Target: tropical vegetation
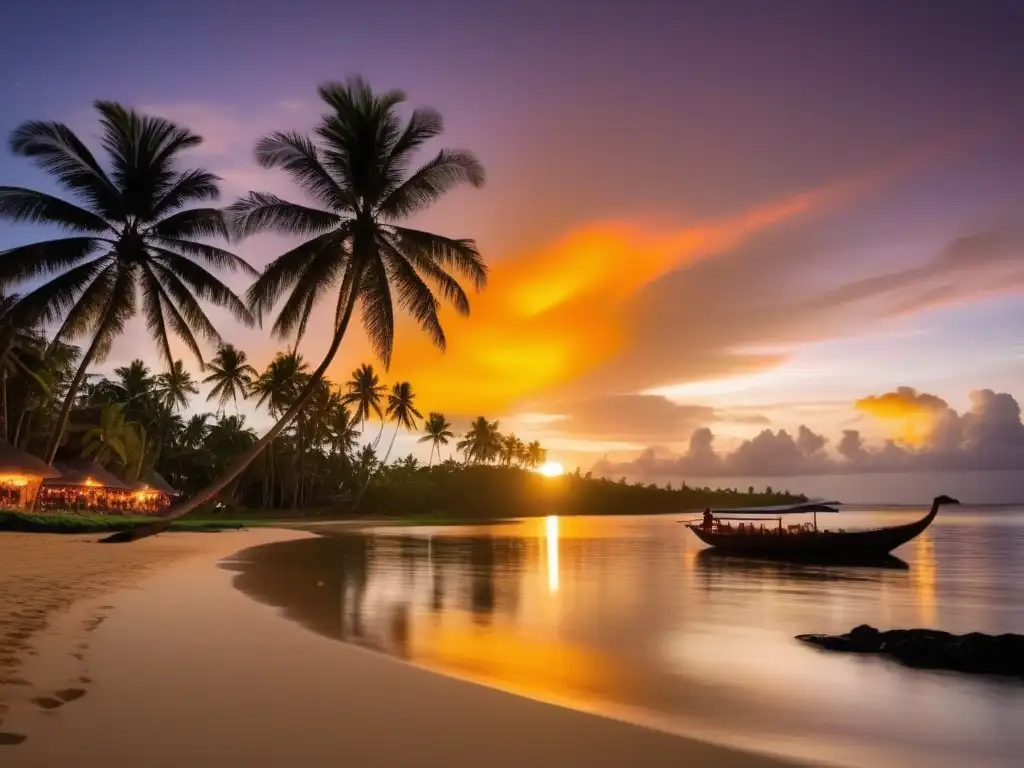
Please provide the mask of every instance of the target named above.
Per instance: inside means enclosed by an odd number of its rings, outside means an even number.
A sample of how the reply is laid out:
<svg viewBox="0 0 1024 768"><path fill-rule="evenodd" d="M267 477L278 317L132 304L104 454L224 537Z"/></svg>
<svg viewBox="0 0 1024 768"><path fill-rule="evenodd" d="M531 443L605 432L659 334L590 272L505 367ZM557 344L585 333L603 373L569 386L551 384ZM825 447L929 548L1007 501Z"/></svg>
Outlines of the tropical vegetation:
<svg viewBox="0 0 1024 768"><path fill-rule="evenodd" d="M460 437L441 412L422 413L411 382L384 383L371 364L363 364L340 386L325 377L357 311L365 336L386 372L391 360L398 311L408 314L442 352L447 342L439 314L443 304L464 315L471 309L467 290L483 289L488 270L473 240L444 236L415 227L415 218L460 185L482 186L484 167L468 150L442 149L422 160L417 154L444 130L441 115L428 107L400 113L406 96L400 91L375 91L359 77L318 88L324 111L311 135L278 130L255 144L256 164L286 173L303 203L256 190L219 209L219 179L207 169L186 167L183 156L203 140L184 126L107 101L95 101L102 153L99 157L63 122L26 121L12 132L8 148L43 171L61 194L0 185L0 220L42 227L42 240L1 251L0 255L0 438L50 461L71 458L93 459L129 479L160 474L185 495L168 519L212 503L274 510L289 509L455 511L490 500L493 512L528 500L506 485L532 489L541 476L527 471L546 461L542 445L500 432L498 422L479 416ZM214 326L206 307L220 308L244 326L272 319L271 330L286 346L261 371ZM151 361L134 360L101 377L93 372L140 312L158 353ZM258 273L227 247L263 232L286 236L296 241ZM299 350L314 311L324 311L331 339L320 362L308 361ZM411 456L389 463L399 432L419 432L431 448L426 467ZM245 420L260 408L276 422L260 436ZM254 279L242 298L221 277L232 272ZM199 366L196 377L173 349L181 345ZM211 412L194 407L203 383ZM564 483L596 487L597 480L573 476ZM216 351L207 362L201 342Z"/></svg>

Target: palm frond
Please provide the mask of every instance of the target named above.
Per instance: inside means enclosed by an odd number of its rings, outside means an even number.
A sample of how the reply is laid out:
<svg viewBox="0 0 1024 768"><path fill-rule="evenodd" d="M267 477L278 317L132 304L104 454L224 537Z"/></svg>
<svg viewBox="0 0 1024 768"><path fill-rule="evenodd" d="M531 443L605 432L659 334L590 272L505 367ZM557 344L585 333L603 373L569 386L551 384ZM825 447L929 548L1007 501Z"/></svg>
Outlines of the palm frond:
<svg viewBox="0 0 1024 768"><path fill-rule="evenodd" d="M378 207L380 215L394 219L405 218L427 207L461 184L467 183L476 188L482 187L485 179L485 173L482 165L471 152L460 150L442 150L434 158L422 166L405 181L392 190Z"/></svg>
<svg viewBox="0 0 1024 768"><path fill-rule="evenodd" d="M44 275L58 274L80 263L93 254L104 245L104 241L90 237L73 237L39 242L27 245L15 247L0 253L0 284L20 282Z"/></svg>
<svg viewBox="0 0 1024 768"><path fill-rule="evenodd" d="M166 285L165 278L169 280L173 277L176 285L181 284L189 290L189 295L210 301L216 305L228 310L236 320L248 326L254 325L254 318L248 308L238 296L215 276L200 265L184 257L169 251L158 249L154 259L150 262L162 284ZM212 338L219 339L219 335L215 334Z"/></svg>
<svg viewBox="0 0 1024 768"><path fill-rule="evenodd" d="M99 216L109 219L116 219L123 215L123 205L120 194L93 156L71 129L62 123L38 121L27 121L12 132L9 143L11 150L14 154L32 159L35 165L56 178L62 185L88 204Z"/></svg>
<svg viewBox="0 0 1024 768"><path fill-rule="evenodd" d="M176 211L187 203L213 201L219 199L220 194L219 183L221 178L204 169L191 169L181 173L173 184L156 203L153 210L153 217L159 218Z"/></svg>
<svg viewBox="0 0 1024 768"><path fill-rule="evenodd" d="M218 247L194 241L179 239L168 239L158 238L156 241L160 250L174 252L191 259L204 262L212 267L233 272L240 271L247 276L254 278L260 274L248 264L245 260L231 252Z"/></svg>
<svg viewBox="0 0 1024 768"><path fill-rule="evenodd" d="M153 271L147 266L142 271L142 288L143 310L146 320L147 329L156 341L168 365L173 365L174 360L170 345L170 341L164 316L162 302L164 295L164 291Z"/></svg>
<svg viewBox="0 0 1024 768"><path fill-rule="evenodd" d="M392 188L399 186L402 177L407 168L410 157L426 142L439 135L443 132L443 116L437 111L428 107L422 107L414 110L407 123L405 128L392 147L389 148L388 157L389 178Z"/></svg>
<svg viewBox="0 0 1024 768"><path fill-rule="evenodd" d="M268 193L249 192L249 195L236 201L226 211L229 224L235 236L240 238L268 231L284 234L306 236L317 236L337 228L344 220L334 213L292 203Z"/></svg>
<svg viewBox="0 0 1024 768"><path fill-rule="evenodd" d="M75 232L107 233L114 231L103 218L88 210L56 197L32 190L18 187L0 186L0 218L18 223L23 222L47 225Z"/></svg>
<svg viewBox="0 0 1024 768"><path fill-rule="evenodd" d="M430 260L450 271L454 271L469 279L478 291L486 287L487 277L487 267L477 249L475 241L470 239L451 239L432 233L404 227L394 226L389 228L397 239L396 243L401 251L415 264L422 260Z"/></svg>
<svg viewBox="0 0 1024 768"><path fill-rule="evenodd" d="M373 350L384 366L385 370L389 368L393 349L394 329L394 313L391 293L388 283L388 277L381 260L375 258L365 265L360 280L359 295L363 328Z"/></svg>
<svg viewBox="0 0 1024 768"><path fill-rule="evenodd" d="M195 338L196 331L212 343L220 343L220 335L192 294L176 273L153 261L144 267L154 278L162 310L173 331L189 348L199 363L201 368L205 365L201 350ZM173 365L173 357L167 352L169 364Z"/></svg>
<svg viewBox="0 0 1024 768"><path fill-rule="evenodd" d="M420 325L431 341L439 350L444 351L446 346L445 335L437 314L439 303L427 285L408 262L398 252L385 248L382 252L387 275L397 295L399 307L409 313Z"/></svg>
<svg viewBox="0 0 1024 768"><path fill-rule="evenodd" d="M317 148L309 138L295 132L276 132L258 141L255 150L255 156L258 164L265 168L279 168L285 171L300 189L319 205L336 210L355 207L356 202L352 196L351 191L337 181L322 164Z"/></svg>
<svg viewBox="0 0 1024 768"><path fill-rule="evenodd" d="M339 282L339 276L348 263L348 259L339 255L336 249L328 245L321 248L307 263L301 274L295 282L294 288L279 313L272 329L279 338L286 339L294 333L296 347L304 334L309 317L315 304L323 294L334 289Z"/></svg>
<svg viewBox="0 0 1024 768"><path fill-rule="evenodd" d="M225 240L230 240L230 232L223 212L215 208L198 208L179 211L157 222L148 228L147 232L159 237L167 239L190 239L208 237L219 237Z"/></svg>
<svg viewBox="0 0 1024 768"><path fill-rule="evenodd" d="M441 294L442 298L454 307L458 313L464 316L468 315L470 311L469 299L458 281L446 272L429 254L425 255L421 249L413 248L406 252L402 251L400 245L386 234L378 238L381 248L393 258L406 261L422 276L434 284Z"/></svg>
<svg viewBox="0 0 1024 768"><path fill-rule="evenodd" d="M84 321L86 316L95 319L94 313L86 310L93 306L90 302L99 301L99 308L105 304L106 293L113 289L116 270L110 257L100 257L71 268L24 295L18 305L27 317L34 318L37 322L49 325L65 318L64 325L73 330L68 338L72 338L82 331L76 323ZM79 310L75 307L84 301L84 305ZM57 338L64 338L59 331ZM99 284L89 290L97 281Z"/></svg>
<svg viewBox="0 0 1024 768"><path fill-rule="evenodd" d="M348 236L347 229L337 232L329 232L305 242L276 258L266 266L257 280L251 285L246 294L247 304L258 319L262 318L276 303L284 292L298 281L310 262L315 259L322 250L330 248L337 250L339 259L348 259L348 250L345 243Z"/></svg>

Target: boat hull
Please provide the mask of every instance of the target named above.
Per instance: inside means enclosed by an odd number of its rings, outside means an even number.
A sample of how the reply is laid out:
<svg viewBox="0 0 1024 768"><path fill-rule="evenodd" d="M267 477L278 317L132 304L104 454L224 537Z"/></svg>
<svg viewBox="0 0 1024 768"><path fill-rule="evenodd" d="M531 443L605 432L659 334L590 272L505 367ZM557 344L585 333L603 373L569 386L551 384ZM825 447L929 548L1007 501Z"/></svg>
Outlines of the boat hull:
<svg viewBox="0 0 1024 768"><path fill-rule="evenodd" d="M700 540L724 553L750 557L823 562L865 562L886 559L893 550L920 535L931 523L935 516L933 512L916 522L905 525L867 531L787 533L778 532L748 533L708 531L698 524L686 525Z"/></svg>

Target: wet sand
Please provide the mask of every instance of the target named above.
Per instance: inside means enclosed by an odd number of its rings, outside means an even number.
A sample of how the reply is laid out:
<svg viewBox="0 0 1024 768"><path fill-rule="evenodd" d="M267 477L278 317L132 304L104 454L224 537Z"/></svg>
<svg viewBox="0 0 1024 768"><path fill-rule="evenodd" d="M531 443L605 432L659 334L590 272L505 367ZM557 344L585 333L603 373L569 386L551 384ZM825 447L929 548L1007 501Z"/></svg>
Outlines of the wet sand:
<svg viewBox="0 0 1024 768"><path fill-rule="evenodd" d="M101 546L92 538L10 534L0 537L0 676L0 763L11 768L77 766L87 754L90 764L160 768L185 765L422 766L428 765L781 766L785 763L543 703L446 677L319 636L279 617L276 609L249 600L231 586L232 571L216 567L217 561L252 545L309 536L303 532L261 530L212 534L168 534L131 545Z"/></svg>

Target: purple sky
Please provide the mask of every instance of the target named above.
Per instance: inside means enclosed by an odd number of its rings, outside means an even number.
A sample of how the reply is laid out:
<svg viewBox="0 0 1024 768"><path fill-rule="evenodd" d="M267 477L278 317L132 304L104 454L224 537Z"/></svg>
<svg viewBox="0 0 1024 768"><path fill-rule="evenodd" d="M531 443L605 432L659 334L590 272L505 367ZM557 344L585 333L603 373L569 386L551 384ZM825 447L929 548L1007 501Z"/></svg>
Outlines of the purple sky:
<svg viewBox="0 0 1024 768"><path fill-rule="evenodd" d="M806 194L810 209L684 254L669 253L602 318L591 313L600 300L588 295L549 323L551 338L606 319L611 326L562 346L558 376L521 382L497 399L476 397L479 392L503 392L499 378L445 382L446 371L476 371L475 349L487 345L487 332L454 337L450 357L425 359L400 338L395 370L428 393L446 390L463 394L439 404L453 419L487 413L548 442L567 463L609 454L624 461L649 445L682 454L695 427L711 426L725 449L769 426L794 432L801 422L833 439L852 425L877 442L899 428L854 409L856 399L906 386L937 394L959 413L969 410L969 391L986 387L1024 398L1024 44L1024 2L727 2L469 3L180 2L159 4L21 3L4 11L0 40L0 126L5 131L30 118L67 120L89 137L92 99L114 99L178 119L208 137L199 160L223 175L228 196L255 188L291 194L286 183L251 166L252 140L270 129L309 128L318 112L315 85L361 72L378 88L402 87L414 104L431 104L446 117L445 145L473 148L489 170L485 191L454 195L421 222L449 235L475 237L498 271L489 293L504 296L532 263L558 259L563 238L617 221L670 237L719 222L731 233L745 214ZM48 187L26 161L0 156L0 183ZM261 332L224 330L263 365L278 345ZM632 270L647 245L601 251L607 274ZM105 365L110 369L146 349L141 320ZM237 249L259 268L284 245L265 238ZM484 319L516 329L516 320L485 295ZM366 353L357 339L331 374L338 380ZM32 238L30 229L0 225L0 248ZM303 350L315 358L324 342L314 336ZM982 234L944 259L952 242Z"/></svg>

